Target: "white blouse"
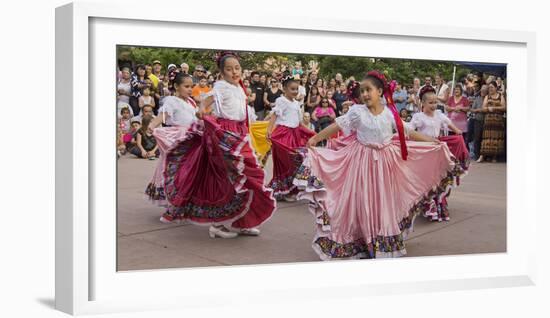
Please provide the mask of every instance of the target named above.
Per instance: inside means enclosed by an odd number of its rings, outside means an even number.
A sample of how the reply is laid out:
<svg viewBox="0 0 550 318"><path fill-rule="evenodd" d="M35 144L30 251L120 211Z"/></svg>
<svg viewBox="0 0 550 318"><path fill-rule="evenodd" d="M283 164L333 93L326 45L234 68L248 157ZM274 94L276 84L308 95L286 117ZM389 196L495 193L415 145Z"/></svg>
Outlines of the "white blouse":
<svg viewBox="0 0 550 318"><path fill-rule="evenodd" d="M347 134L352 132L356 132L358 141L363 144L375 143L380 144L389 142L392 138L396 129L396 125L394 117L391 111L386 106L380 114L376 115L372 114L366 105L357 104L350 107L349 111L344 115L336 118L337 125ZM405 134L408 135L409 131L409 127L404 124Z"/></svg>
<svg viewBox="0 0 550 318"><path fill-rule="evenodd" d="M159 116L162 116L162 113L166 113L169 117L166 118L166 124L172 126L186 126L190 125L197 120L196 114L197 108L192 105L191 102L187 101L175 96L166 96L163 101L163 106L159 110Z"/></svg>
<svg viewBox="0 0 550 318"><path fill-rule="evenodd" d="M435 138L439 137L441 129L446 129L449 124L451 124L451 120L444 114L440 110L436 110L433 116L429 116L422 112L414 114L409 124L411 129L414 129L425 135Z"/></svg>
<svg viewBox="0 0 550 318"><path fill-rule="evenodd" d="M297 100L289 101L286 97L282 96L277 98L275 102L275 106L273 107L273 111L277 118L275 122L276 125L282 125L291 128L295 128L300 125L301 111L300 104Z"/></svg>
<svg viewBox="0 0 550 318"><path fill-rule="evenodd" d="M242 87L231 84L224 80L220 80L215 82L212 90L204 95L205 97L212 96L214 97L213 111L216 116L222 118L239 121L242 121L246 119L247 103L245 94Z"/></svg>

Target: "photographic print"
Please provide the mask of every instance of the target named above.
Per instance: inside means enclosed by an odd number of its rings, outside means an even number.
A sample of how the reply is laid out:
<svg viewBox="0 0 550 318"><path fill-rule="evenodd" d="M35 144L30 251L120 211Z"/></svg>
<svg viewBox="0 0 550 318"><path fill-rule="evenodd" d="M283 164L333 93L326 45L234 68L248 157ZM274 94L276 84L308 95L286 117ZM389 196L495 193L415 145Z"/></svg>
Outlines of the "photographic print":
<svg viewBox="0 0 550 318"><path fill-rule="evenodd" d="M506 252L506 65L468 61L448 61L200 49L118 45L117 49L116 88L117 103L113 106L117 168L117 271L348 260Z"/></svg>

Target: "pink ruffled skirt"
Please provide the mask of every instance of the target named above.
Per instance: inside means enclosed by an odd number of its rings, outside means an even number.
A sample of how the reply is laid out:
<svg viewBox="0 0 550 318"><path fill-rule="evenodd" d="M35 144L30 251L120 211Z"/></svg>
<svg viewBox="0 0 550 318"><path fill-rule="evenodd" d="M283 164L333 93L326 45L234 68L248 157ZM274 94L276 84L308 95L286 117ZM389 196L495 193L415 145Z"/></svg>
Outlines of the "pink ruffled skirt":
<svg viewBox="0 0 550 318"><path fill-rule="evenodd" d="M343 138L332 140L326 148L311 148L303 165L311 174L299 197L310 201L309 208L315 217L317 230L312 244L314 249L322 260L350 258L368 258L401 256L406 254L404 239L407 233L411 230L415 217L425 211L435 197L442 195L453 181L454 159L446 144L438 144L407 141L409 154L406 162L402 159L398 140L384 144L361 144L353 134Z"/></svg>

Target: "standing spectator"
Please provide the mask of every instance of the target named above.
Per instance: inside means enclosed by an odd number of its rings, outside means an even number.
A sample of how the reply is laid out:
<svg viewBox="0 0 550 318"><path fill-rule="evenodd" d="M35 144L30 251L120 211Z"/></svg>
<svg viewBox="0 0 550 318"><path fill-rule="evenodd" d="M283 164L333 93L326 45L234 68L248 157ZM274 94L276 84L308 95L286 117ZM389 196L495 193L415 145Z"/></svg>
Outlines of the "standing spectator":
<svg viewBox="0 0 550 318"><path fill-rule="evenodd" d="M396 106L399 112L403 109L406 109L407 101L408 98L407 91L403 89L400 83L397 83L393 96Z"/></svg>
<svg viewBox="0 0 550 318"><path fill-rule="evenodd" d="M193 87L192 93L192 97L195 101L198 105L199 104L201 100L201 96L211 91L211 89L208 85L207 86L208 82L205 76L203 76L199 78L199 83Z"/></svg>
<svg viewBox="0 0 550 318"><path fill-rule="evenodd" d="M436 83L436 88L435 86L436 91L437 101L438 104L437 107L439 109L443 112L445 111L445 106L447 103L449 99L450 93L450 88L445 82L442 76L438 74L435 77Z"/></svg>
<svg viewBox="0 0 550 318"><path fill-rule="evenodd" d="M497 87L497 91L502 94L505 95L505 86L503 81L501 77L497 77L496 79Z"/></svg>
<svg viewBox="0 0 550 318"><path fill-rule="evenodd" d="M209 76L208 74L208 85L211 89L213 86L215 81L215 77L214 74L210 74Z"/></svg>
<svg viewBox="0 0 550 318"><path fill-rule="evenodd" d="M151 86L150 81L146 78L145 73L145 67L142 65L138 65L136 68L135 73L131 76L132 95L130 98L130 105L132 108L134 115L138 115L140 110L138 99L143 95L143 89Z"/></svg>
<svg viewBox="0 0 550 318"><path fill-rule="evenodd" d="M306 100L308 99L311 88L314 86L317 80L317 71L314 70L309 73L306 85ZM317 91L318 93L318 90Z"/></svg>
<svg viewBox="0 0 550 318"><path fill-rule="evenodd" d="M265 87L263 88L267 87L267 76L266 74L262 74L261 76L260 74L260 83Z"/></svg>
<svg viewBox="0 0 550 318"><path fill-rule="evenodd" d="M315 85L317 88L321 97L325 97L326 96L326 92L325 83L323 79L322 78L318 78L316 82L315 81Z"/></svg>
<svg viewBox="0 0 550 318"><path fill-rule="evenodd" d="M200 77L205 76L206 72L206 70L203 65L199 64L197 64L193 73L193 78L192 76L193 83L194 85L198 84L199 80Z"/></svg>
<svg viewBox="0 0 550 318"><path fill-rule="evenodd" d="M121 72L121 77L117 84L117 104L122 103L129 104L130 102L130 96L132 96L131 82L130 73L130 69L126 67L124 67Z"/></svg>
<svg viewBox="0 0 550 318"><path fill-rule="evenodd" d="M171 95L174 95L175 91L174 86L174 81L176 77L176 76L179 72L175 64L170 64L169 66L168 64L167 71L168 83L169 83L168 87L171 93Z"/></svg>
<svg viewBox="0 0 550 318"><path fill-rule="evenodd" d="M487 85L483 85L479 91L475 96L470 111L473 115L472 119L473 125L471 135L473 146L473 155L475 160L479 159L480 155L482 136L483 131L484 115L482 108L484 100L488 93L488 89Z"/></svg>
<svg viewBox="0 0 550 318"><path fill-rule="evenodd" d="M342 104L348 99L347 93L347 89L345 83L341 83L338 87L333 97L334 100L336 104L336 110L337 116L339 116L343 114L342 112L343 106Z"/></svg>
<svg viewBox="0 0 550 318"><path fill-rule="evenodd" d="M159 87L160 80L153 72L153 66L149 64L145 64L146 72L146 77L151 81L152 85L150 88L150 92L152 97L153 97L155 105L159 105L160 96ZM155 114L157 113L157 109L155 106L154 110Z"/></svg>
<svg viewBox="0 0 550 318"><path fill-rule="evenodd" d="M477 162L481 162L488 157L491 157L493 162L496 162L498 156L504 154L505 134L505 126L504 115L506 111L506 102L504 96L497 91L498 85L495 80L488 85L488 94L484 99L482 109L485 114L482 140L480 153L481 155Z"/></svg>
<svg viewBox="0 0 550 318"><path fill-rule="evenodd" d="M429 86L433 87L432 83L432 79L431 76L425 76L424 81L424 85L420 86L417 93L418 95L419 93L425 86Z"/></svg>
<svg viewBox="0 0 550 318"><path fill-rule="evenodd" d="M266 110L271 111L271 110L275 105L275 100L283 94L283 92L279 87L279 82L274 78L272 78L270 84L271 82L271 87L267 89L264 93L263 99Z"/></svg>
<svg viewBox="0 0 550 318"><path fill-rule="evenodd" d="M141 114L143 106L145 105L149 105L153 107L154 110L156 107L155 101L153 97L150 94L151 90L149 87L145 87L143 90L143 95L139 97L138 101L140 112Z"/></svg>
<svg viewBox="0 0 550 318"><path fill-rule="evenodd" d="M162 82L164 78L164 75L161 73L162 69L162 63L158 60L154 60L153 63L153 75L155 75L159 80L159 82Z"/></svg>
<svg viewBox="0 0 550 318"><path fill-rule="evenodd" d="M454 89L454 93L452 97L448 99L446 110L449 118L456 127L461 130L464 141L467 145L467 139L466 137L468 129L467 114L470 109L470 105L467 97L463 96L463 89L461 85L457 85Z"/></svg>
<svg viewBox="0 0 550 318"><path fill-rule="evenodd" d="M329 81L328 85L327 86L327 90L331 90L336 91L338 84L335 78L331 78Z"/></svg>
<svg viewBox="0 0 550 318"><path fill-rule="evenodd" d="M186 63L184 62L180 64L180 68L181 72L185 74L189 74L189 65Z"/></svg>
<svg viewBox="0 0 550 318"><path fill-rule="evenodd" d="M132 70L134 69L134 64L130 57L130 52L128 51L122 51L124 52L120 52L119 57L117 61L117 64L119 68L119 70L121 70L125 68Z"/></svg>
<svg viewBox="0 0 550 318"><path fill-rule="evenodd" d="M303 113L304 110L304 108L306 93L306 87L305 89L306 80L305 76L300 78L300 76L296 74L295 79L299 81L298 94L296 98L296 100L300 103L300 107Z"/></svg>
<svg viewBox="0 0 550 318"><path fill-rule="evenodd" d="M251 95L250 98L253 104L253 107L257 117L257 120L263 121L265 117L265 109L263 95L264 97L265 87L260 81L260 74L254 70L251 74L251 83L250 87L251 91Z"/></svg>
<svg viewBox="0 0 550 318"><path fill-rule="evenodd" d="M327 92L326 98L327 98L329 102L329 106L333 108L335 112L337 111L336 102L334 99L334 96L335 90L331 89L328 89Z"/></svg>
<svg viewBox="0 0 550 318"><path fill-rule="evenodd" d="M337 83L337 85L340 85L344 83L345 85L342 74L341 73L337 73L335 76L335 79Z"/></svg>
<svg viewBox="0 0 550 318"><path fill-rule="evenodd" d="M312 86L310 90L309 95L307 98L307 104L306 102L305 112L307 112L312 113L315 107L320 104L321 98L318 88L316 86Z"/></svg>
<svg viewBox="0 0 550 318"><path fill-rule="evenodd" d="M160 95L159 102L159 109L163 104L164 97L169 96L171 96L170 85L168 76L164 76L162 81L159 84L159 91Z"/></svg>

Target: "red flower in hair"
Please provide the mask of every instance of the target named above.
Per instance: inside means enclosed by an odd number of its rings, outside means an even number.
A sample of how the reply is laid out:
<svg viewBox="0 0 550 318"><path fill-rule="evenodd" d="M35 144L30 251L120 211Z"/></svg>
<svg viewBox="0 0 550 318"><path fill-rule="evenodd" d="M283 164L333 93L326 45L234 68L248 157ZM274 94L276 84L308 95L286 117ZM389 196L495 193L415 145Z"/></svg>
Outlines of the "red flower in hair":
<svg viewBox="0 0 550 318"><path fill-rule="evenodd" d="M435 93L436 93L435 89L431 86L427 85L420 90L419 95L420 99L422 99L423 95L430 92Z"/></svg>
<svg viewBox="0 0 550 318"><path fill-rule="evenodd" d="M386 78L384 74L378 71L370 71L366 74L369 76L372 76L377 78L382 82L385 92L388 88L388 83Z"/></svg>

